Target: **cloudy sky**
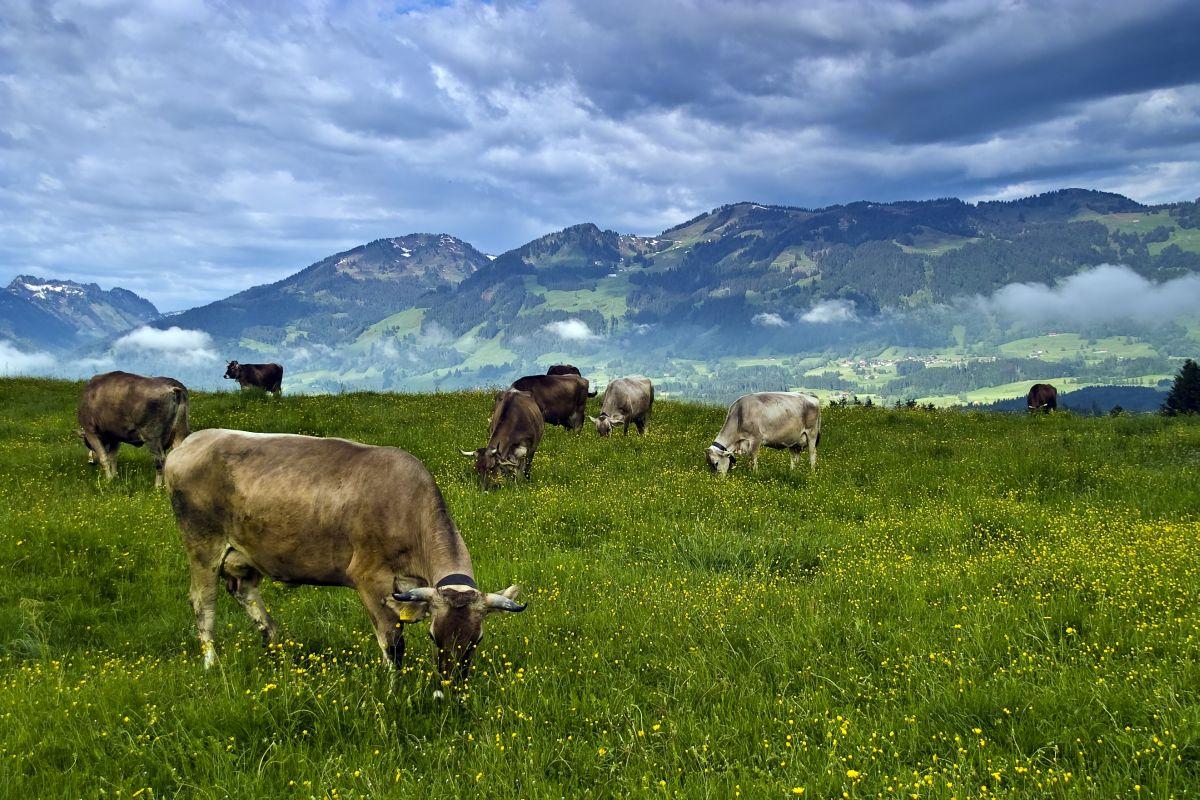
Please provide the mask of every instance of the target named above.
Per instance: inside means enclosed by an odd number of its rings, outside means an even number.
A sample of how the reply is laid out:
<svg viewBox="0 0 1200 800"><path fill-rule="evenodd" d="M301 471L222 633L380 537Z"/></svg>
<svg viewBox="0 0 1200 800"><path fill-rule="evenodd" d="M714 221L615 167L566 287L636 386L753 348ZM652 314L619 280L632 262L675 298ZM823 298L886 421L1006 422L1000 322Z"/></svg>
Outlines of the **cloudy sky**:
<svg viewBox="0 0 1200 800"><path fill-rule="evenodd" d="M586 220L625 232L653 233L721 203L748 200L813 207L839 202L934 197L1009 198L1069 185L1113 190L1148 203L1196 198L1200 184L1200 2L979 2L627 0L444 2L101 0L0 0L0 281L22 272L126 286L170 311L284 276L333 252L379 237L416 232L449 232L495 254L553 229Z"/></svg>

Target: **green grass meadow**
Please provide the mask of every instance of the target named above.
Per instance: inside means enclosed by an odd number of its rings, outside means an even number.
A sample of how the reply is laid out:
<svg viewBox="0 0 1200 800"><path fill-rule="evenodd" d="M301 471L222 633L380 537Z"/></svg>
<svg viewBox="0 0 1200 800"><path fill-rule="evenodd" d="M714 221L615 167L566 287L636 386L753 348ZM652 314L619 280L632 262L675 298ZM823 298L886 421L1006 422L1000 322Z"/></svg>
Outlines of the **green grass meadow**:
<svg viewBox="0 0 1200 800"><path fill-rule="evenodd" d="M740 466L726 481L709 474L702 455L725 416L721 408L661 401L645 439L548 429L530 481L481 494L461 450L484 444L491 402L487 393L286 397L196 393L192 426L298 432L400 446L422 459L435 476L471 550L480 587L494 592L515 581L525 587L528 611L489 621L470 688L454 701L434 701L431 645L421 624L408 633L408 665L397 675L383 665L363 607L350 589L268 586L264 592L282 641L265 651L252 624L228 595L218 601L219 668L203 670L187 596L187 566L166 494L155 491L149 454L123 446L117 481L103 483L74 432L79 383L0 379L0 796L16 798L425 798L789 797L822 798L1182 798L1200 795L1200 420L1147 417L1091 418L849 408L826 408L818 469L789 472L786 454L767 451L756 475Z"/></svg>

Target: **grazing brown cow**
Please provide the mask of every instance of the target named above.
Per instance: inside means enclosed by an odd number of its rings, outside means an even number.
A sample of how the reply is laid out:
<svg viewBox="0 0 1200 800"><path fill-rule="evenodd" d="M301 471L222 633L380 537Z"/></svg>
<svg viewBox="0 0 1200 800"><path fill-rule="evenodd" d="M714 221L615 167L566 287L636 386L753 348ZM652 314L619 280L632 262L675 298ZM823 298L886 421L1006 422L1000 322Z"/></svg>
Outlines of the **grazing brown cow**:
<svg viewBox="0 0 1200 800"><path fill-rule="evenodd" d="M224 378L236 380L243 389L250 386L280 395L283 376L283 369L281 365L275 363L259 364L240 364L236 361L231 361L228 365Z"/></svg>
<svg viewBox="0 0 1200 800"><path fill-rule="evenodd" d="M1040 411L1047 413L1057 409L1057 389L1051 384L1039 383L1032 386L1027 395L1027 408L1030 413Z"/></svg>
<svg viewBox="0 0 1200 800"><path fill-rule="evenodd" d="M487 491L494 476L501 472L515 474L518 469L529 480L532 461L543 435L544 425L542 413L531 393L510 389L496 394L490 427L490 436L487 446L473 451L459 451L465 456L474 458L482 489Z"/></svg>
<svg viewBox="0 0 1200 800"><path fill-rule="evenodd" d="M752 469L757 470L758 451L763 446L774 449L788 449L791 453L790 467L794 469L803 451L807 448L811 469L816 467L816 449L820 439L821 419L818 398L801 393L789 392L764 392L742 396L731 405L721 431L705 452L711 469L721 475L727 475L739 456L750 456Z"/></svg>
<svg viewBox="0 0 1200 800"><path fill-rule="evenodd" d="M370 446L342 439L208 429L194 434L168 457L165 476L191 568L190 593L206 667L216 662L213 637L218 586L220 579L258 627L266 644L274 638L275 629L258 589L264 576L289 584L345 586L356 589L372 621L384 658L400 668L404 651L403 625L430 617L430 633L437 647L437 668L444 680L454 683L465 679L473 652L482 637L482 619L491 612L524 610L514 599L519 589L512 585L502 593L486 594L476 588L469 551L449 515L435 480L419 460L398 448Z"/></svg>
<svg viewBox="0 0 1200 800"><path fill-rule="evenodd" d="M579 369L573 365L567 364L557 364L551 366L547 371L546 375L574 375L582 377Z"/></svg>
<svg viewBox="0 0 1200 800"><path fill-rule="evenodd" d="M89 451L89 463L99 462L109 480L116 476L116 453L123 442L138 447L144 444L153 455L156 473L155 486L162 486L164 460L168 450L189 435L189 397L187 388L176 379L165 377L148 377L120 371L115 371L94 376L85 387L76 413L82 438Z"/></svg>
<svg viewBox="0 0 1200 800"><path fill-rule="evenodd" d="M535 375L523 377L513 382L511 388L530 393L542 411L545 422L555 425L560 425L570 430L576 430L582 427L585 415L587 397L595 395L589 393L589 381L576 375Z"/></svg>
<svg viewBox="0 0 1200 800"><path fill-rule="evenodd" d="M615 426L623 426L623 433L627 435L630 422L635 425L639 434L644 434L651 412L654 396L653 386L651 380L641 376L614 379L606 388L602 401L602 409L599 417L589 417L601 437L608 436Z"/></svg>

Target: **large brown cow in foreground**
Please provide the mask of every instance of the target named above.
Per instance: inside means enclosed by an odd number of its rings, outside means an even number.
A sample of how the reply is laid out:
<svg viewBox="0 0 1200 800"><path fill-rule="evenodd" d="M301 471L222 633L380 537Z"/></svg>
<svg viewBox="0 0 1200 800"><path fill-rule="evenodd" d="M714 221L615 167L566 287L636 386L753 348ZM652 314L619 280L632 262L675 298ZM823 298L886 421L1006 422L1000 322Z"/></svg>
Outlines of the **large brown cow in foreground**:
<svg viewBox="0 0 1200 800"><path fill-rule="evenodd" d="M599 417L589 417L601 437L608 436L615 426L623 426L623 433L627 435L630 423L635 425L639 434L643 434L648 423L653 403L654 393L652 382L642 375L615 379L609 383L604 393Z"/></svg>
<svg viewBox="0 0 1200 800"><path fill-rule="evenodd" d="M342 439L208 429L192 435L167 458L166 479L191 568L190 593L206 667L216 662L213 636L218 585L221 580L258 627L266 644L274 638L275 629L258 589L264 576L289 584L346 586L355 589L366 607L385 658L399 668L405 651L402 625L430 617L430 633L437 647L437 669L445 681L464 680L487 613L522 610L515 585L498 594L485 594L476 588L469 551L449 515L434 479L419 460L398 448L370 446Z"/></svg>
<svg viewBox="0 0 1200 800"><path fill-rule="evenodd" d="M497 393L490 423L490 437L487 445L474 451L460 451L463 455L474 458L482 489L487 490L494 476L502 472L514 474L519 470L527 480L530 476L532 461L543 435L544 427L542 412L530 393L511 389Z"/></svg>
<svg viewBox="0 0 1200 800"><path fill-rule="evenodd" d="M739 456L750 456L752 469L757 470L757 457L760 448L787 449L791 452L790 468L794 468L803 451L807 448L811 469L816 466L816 448L819 442L821 423L819 401L815 397L801 393L787 392L765 392L742 396L731 405L722 429L706 451L707 460L711 468L720 475L727 475Z"/></svg>
<svg viewBox="0 0 1200 800"><path fill-rule="evenodd" d="M1041 411L1047 413L1057 409L1057 389L1051 384L1039 383L1032 386L1027 395L1027 407L1029 412Z"/></svg>
<svg viewBox="0 0 1200 800"><path fill-rule="evenodd" d="M224 378L236 380L241 388L254 387L280 395L283 376L283 367L277 363L255 364L241 364L236 361L229 361Z"/></svg>
<svg viewBox="0 0 1200 800"><path fill-rule="evenodd" d="M569 430L576 430L582 427L585 416L587 398L595 394L589 394L589 381L576 375L534 375L523 377L513 382L510 388L530 393L541 410L546 423L563 426Z"/></svg>
<svg viewBox="0 0 1200 800"><path fill-rule="evenodd" d="M155 487L162 485L164 460L169 449L189 436L189 397L187 388L179 381L168 377L148 377L120 371L115 371L94 376L85 387L76 413L82 438L89 451L89 464L98 461L110 481L116 474L116 457L119 446L123 443L139 447L144 444L153 456L156 470Z"/></svg>

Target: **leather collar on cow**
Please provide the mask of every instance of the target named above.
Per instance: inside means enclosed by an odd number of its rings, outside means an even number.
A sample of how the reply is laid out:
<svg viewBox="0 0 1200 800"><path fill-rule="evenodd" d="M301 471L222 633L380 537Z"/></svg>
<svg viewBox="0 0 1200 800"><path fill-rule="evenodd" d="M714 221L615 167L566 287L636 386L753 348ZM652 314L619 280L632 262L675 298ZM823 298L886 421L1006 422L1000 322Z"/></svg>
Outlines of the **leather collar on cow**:
<svg viewBox="0 0 1200 800"><path fill-rule="evenodd" d="M710 448L714 448L728 455L731 465L737 463L737 455L731 450L717 441L714 441L710 446Z"/></svg>
<svg viewBox="0 0 1200 800"><path fill-rule="evenodd" d="M474 579L467 575L459 573L453 573L443 577L436 583L435 588L440 588L444 586L453 585L460 586L464 585L473 588L478 588Z"/></svg>

